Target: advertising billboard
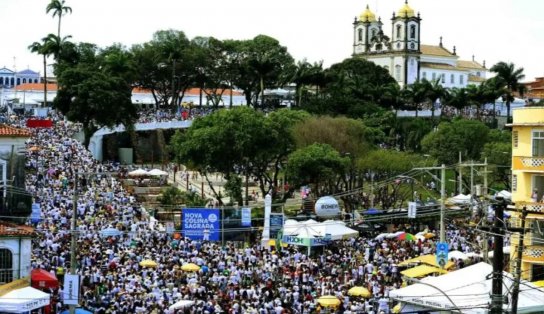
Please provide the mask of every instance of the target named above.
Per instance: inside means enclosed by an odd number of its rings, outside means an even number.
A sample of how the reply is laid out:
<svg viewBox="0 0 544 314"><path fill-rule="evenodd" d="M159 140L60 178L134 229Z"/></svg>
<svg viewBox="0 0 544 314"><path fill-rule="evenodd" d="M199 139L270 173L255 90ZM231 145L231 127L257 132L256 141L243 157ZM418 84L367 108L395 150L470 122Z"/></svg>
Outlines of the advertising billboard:
<svg viewBox="0 0 544 314"><path fill-rule="evenodd" d="M182 211L182 228L184 236L194 240L219 241L221 232L220 227L220 209L190 208L184 208Z"/></svg>

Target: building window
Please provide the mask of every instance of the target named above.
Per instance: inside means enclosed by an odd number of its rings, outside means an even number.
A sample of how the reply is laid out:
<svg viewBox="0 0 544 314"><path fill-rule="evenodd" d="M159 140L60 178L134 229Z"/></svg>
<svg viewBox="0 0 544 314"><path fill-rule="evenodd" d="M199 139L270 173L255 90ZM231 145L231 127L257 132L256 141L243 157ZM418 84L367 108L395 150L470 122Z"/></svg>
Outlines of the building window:
<svg viewBox="0 0 544 314"><path fill-rule="evenodd" d="M513 142L513 146L514 148L518 148L519 139L518 132L519 131L513 131L512 136Z"/></svg>
<svg viewBox="0 0 544 314"><path fill-rule="evenodd" d="M416 27L415 25L411 25L410 28L410 39L415 39L416 37Z"/></svg>
<svg viewBox="0 0 544 314"><path fill-rule="evenodd" d="M481 76L481 72L478 71L477 74L478 78L479 77Z"/></svg>
<svg viewBox="0 0 544 314"><path fill-rule="evenodd" d="M450 83L453 84L454 84L454 74L451 74L450 77Z"/></svg>
<svg viewBox="0 0 544 314"><path fill-rule="evenodd" d="M374 40L376 36L377 32L375 28L374 27L371 31L371 40Z"/></svg>
<svg viewBox="0 0 544 314"><path fill-rule="evenodd" d="M436 79L436 73L432 73L432 81L435 81Z"/></svg>
<svg viewBox="0 0 544 314"><path fill-rule="evenodd" d="M518 175L514 174L512 176L512 191L515 192L517 191L517 176Z"/></svg>
<svg viewBox="0 0 544 314"><path fill-rule="evenodd" d="M13 276L12 253L9 249L2 248L1 250L0 248L0 284L4 284L12 281L13 280Z"/></svg>
<svg viewBox="0 0 544 314"><path fill-rule="evenodd" d="M459 77L459 82L462 86L464 83L464 77L465 76L461 75Z"/></svg>
<svg viewBox="0 0 544 314"><path fill-rule="evenodd" d="M441 83L445 83L445 75L443 72L441 75Z"/></svg>
<svg viewBox="0 0 544 314"><path fill-rule="evenodd" d="M363 41L363 31L362 29L358 29L358 41Z"/></svg>
<svg viewBox="0 0 544 314"><path fill-rule="evenodd" d="M425 79L426 79L426 73L424 70L422 73L422 78Z"/></svg>
<svg viewBox="0 0 544 314"><path fill-rule="evenodd" d="M395 77L397 81L400 81L401 79L401 67L400 65L396 65L395 68Z"/></svg>
<svg viewBox="0 0 544 314"><path fill-rule="evenodd" d="M402 26L399 23L396 28L397 34L397 39L400 39L401 37Z"/></svg>
<svg viewBox="0 0 544 314"><path fill-rule="evenodd" d="M532 156L535 157L543 157L544 155L544 131L542 130L533 130L532 135Z"/></svg>

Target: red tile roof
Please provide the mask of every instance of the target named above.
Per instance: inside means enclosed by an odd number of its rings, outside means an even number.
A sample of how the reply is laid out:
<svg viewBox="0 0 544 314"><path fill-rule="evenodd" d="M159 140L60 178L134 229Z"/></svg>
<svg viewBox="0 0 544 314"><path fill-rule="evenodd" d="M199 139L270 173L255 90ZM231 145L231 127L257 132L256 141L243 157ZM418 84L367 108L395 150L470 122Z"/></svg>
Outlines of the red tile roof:
<svg viewBox="0 0 544 314"><path fill-rule="evenodd" d="M31 236L34 232L34 228L30 226L23 226L15 224L10 222L0 221L0 237L12 237Z"/></svg>
<svg viewBox="0 0 544 314"><path fill-rule="evenodd" d="M27 84L23 84L16 86L16 90L19 91L42 91L43 93L44 88L44 84L42 83L25 83ZM57 91L57 84L53 83L48 83L47 86L47 90L50 91Z"/></svg>
<svg viewBox="0 0 544 314"><path fill-rule="evenodd" d="M31 133L28 129L9 126L5 124L0 124L0 137L31 137Z"/></svg>

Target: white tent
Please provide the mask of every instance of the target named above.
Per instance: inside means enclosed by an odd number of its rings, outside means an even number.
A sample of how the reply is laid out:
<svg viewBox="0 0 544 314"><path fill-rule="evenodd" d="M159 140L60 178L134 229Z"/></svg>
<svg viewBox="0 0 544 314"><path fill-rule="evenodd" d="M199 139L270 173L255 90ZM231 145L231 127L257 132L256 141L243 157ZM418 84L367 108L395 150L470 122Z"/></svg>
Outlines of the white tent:
<svg viewBox="0 0 544 314"><path fill-rule="evenodd" d="M50 301L50 295L39 290L31 287L26 287L24 288L18 289L11 291L4 295L0 297L0 312L11 313L24 313L49 305Z"/></svg>
<svg viewBox="0 0 544 314"><path fill-rule="evenodd" d="M471 195L468 195L460 194L446 200L446 203L449 204L453 204L457 205L464 204L470 204L471 200Z"/></svg>
<svg viewBox="0 0 544 314"><path fill-rule="evenodd" d="M339 240L358 236L358 231L357 231L346 226L344 222L340 221L328 220L321 223L311 219L306 221L299 222L290 219L285 222L283 233L285 235L296 235L302 238L306 238L325 237L330 234L330 240Z"/></svg>
<svg viewBox="0 0 544 314"><path fill-rule="evenodd" d="M504 190L501 191L496 194L496 196L501 197L505 199L511 200L512 196L512 193L508 191Z"/></svg>
<svg viewBox="0 0 544 314"><path fill-rule="evenodd" d="M330 234L332 240L340 240L359 236L359 232L346 226L344 222L340 221L328 220L323 222L319 225L319 229L321 232L320 236L324 236Z"/></svg>
<svg viewBox="0 0 544 314"><path fill-rule="evenodd" d="M132 171L127 174L130 176L144 176L148 175L148 172L146 170L139 168L139 169Z"/></svg>
<svg viewBox="0 0 544 314"><path fill-rule="evenodd" d="M464 260L468 259L468 255L460 251L454 250L456 251L452 251L448 252L448 259L452 258Z"/></svg>
<svg viewBox="0 0 544 314"><path fill-rule="evenodd" d="M492 279L488 279L488 275L492 273L492 266L483 262L437 277L426 277L418 283L399 289L390 292L390 297L401 302L406 305L402 311L424 310L452 310L461 309L462 313L489 313L490 296L492 288ZM544 290L537 287L526 281L522 280L518 303L518 313L542 313L544 309ZM512 275L503 271L503 294L508 295L513 283ZM504 310L508 309L512 304L504 304Z"/></svg>
<svg viewBox="0 0 544 314"><path fill-rule="evenodd" d="M195 304L195 301L189 300L180 300L169 307L169 311L170 310L182 309L187 308Z"/></svg>
<svg viewBox="0 0 544 314"><path fill-rule="evenodd" d="M151 171L147 172L148 175L155 176L164 176L168 175L168 172L163 171L159 169L152 169Z"/></svg>

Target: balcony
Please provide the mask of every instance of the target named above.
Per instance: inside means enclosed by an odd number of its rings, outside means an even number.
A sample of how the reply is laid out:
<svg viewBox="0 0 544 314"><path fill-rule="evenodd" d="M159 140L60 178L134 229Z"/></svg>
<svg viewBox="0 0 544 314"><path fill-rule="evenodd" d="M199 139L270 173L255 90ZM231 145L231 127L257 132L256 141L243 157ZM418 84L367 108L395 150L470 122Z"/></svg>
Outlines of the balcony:
<svg viewBox="0 0 544 314"><path fill-rule="evenodd" d="M523 262L536 263L544 263L544 246L526 246L528 247L524 248L522 258Z"/></svg>
<svg viewBox="0 0 544 314"><path fill-rule="evenodd" d="M531 171L544 172L544 157L529 157L517 156L513 156L513 160L512 169L514 170Z"/></svg>
<svg viewBox="0 0 544 314"><path fill-rule="evenodd" d="M524 207L529 211L544 213L544 203L542 202L526 202L520 201L522 202L516 202L516 209L517 207L519 211L520 210Z"/></svg>
<svg viewBox="0 0 544 314"><path fill-rule="evenodd" d="M8 187L6 193L6 198L3 194L3 189L0 188L0 215L5 220L11 221L17 223L24 223L30 215L32 211L31 207L32 205L32 195L25 191L17 188Z"/></svg>

